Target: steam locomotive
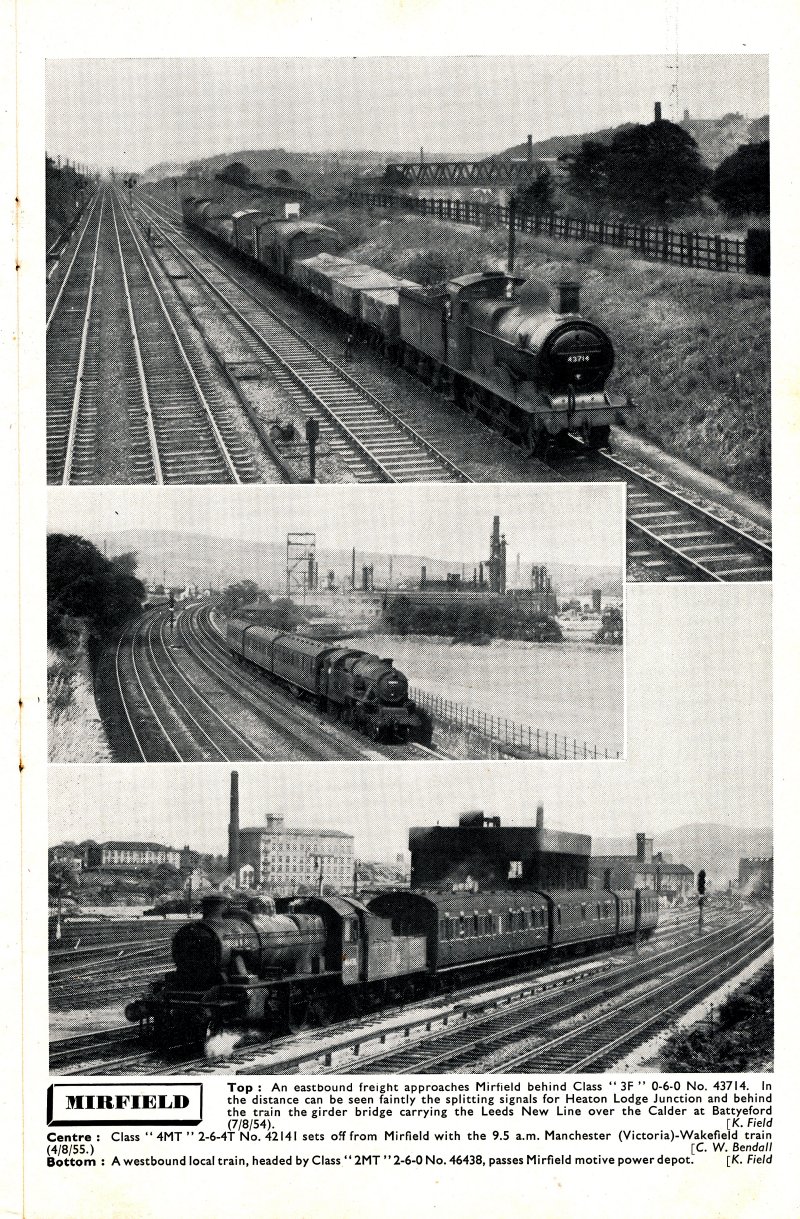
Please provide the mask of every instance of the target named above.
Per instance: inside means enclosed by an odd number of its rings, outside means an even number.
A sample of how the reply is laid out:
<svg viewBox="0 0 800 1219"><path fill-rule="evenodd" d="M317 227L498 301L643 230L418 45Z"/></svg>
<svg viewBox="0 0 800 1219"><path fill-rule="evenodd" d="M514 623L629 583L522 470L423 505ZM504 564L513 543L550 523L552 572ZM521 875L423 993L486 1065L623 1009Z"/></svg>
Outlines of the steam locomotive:
<svg viewBox="0 0 800 1219"><path fill-rule="evenodd" d="M658 895L648 890L617 891L605 890L538 891L511 890L486 892L394 891L376 896L367 904L345 895L283 899L280 912L271 898L253 898L240 905L217 892L204 898L201 918L182 926L172 938L174 969L124 1009L127 1020L139 1024L142 1036L160 1041L201 1039L224 1028L255 1025L275 1034L296 1031L307 1023L322 1024L383 1005L463 985L468 979L521 969L535 962L651 936L658 923Z"/></svg>
<svg viewBox="0 0 800 1219"><path fill-rule="evenodd" d="M600 326L579 316L576 285L563 285L558 309L552 309L548 284L536 278L527 280L504 272L484 272L453 278L442 291L428 289L340 256L343 242L334 228L302 220L280 220L256 208L229 214L221 203L191 197L183 200L183 221L309 301L318 312L339 323L438 390L451 394L456 403L523 447L526 452L541 454L555 442L564 443L568 433L579 434L592 449L607 446L612 422L633 426L637 408L605 387L615 363L611 339Z"/></svg>
<svg viewBox="0 0 800 1219"><path fill-rule="evenodd" d="M408 680L393 665L391 660L355 649L258 626L243 619L227 619L226 640L232 656L240 663L247 662L286 686L296 697L311 696L323 710L377 741L403 742L411 740L427 746L432 743L432 719L408 697Z"/></svg>

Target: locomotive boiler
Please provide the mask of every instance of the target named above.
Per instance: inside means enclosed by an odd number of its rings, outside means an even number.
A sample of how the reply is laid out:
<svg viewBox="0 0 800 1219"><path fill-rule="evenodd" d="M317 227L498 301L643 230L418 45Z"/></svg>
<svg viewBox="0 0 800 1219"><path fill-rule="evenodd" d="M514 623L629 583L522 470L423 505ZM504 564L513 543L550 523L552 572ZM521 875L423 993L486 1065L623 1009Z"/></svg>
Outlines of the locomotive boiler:
<svg viewBox="0 0 800 1219"><path fill-rule="evenodd" d="M308 301L316 311L354 334L437 390L449 394L460 407L533 454L544 455L553 445L564 445L569 435L580 436L591 449L608 446L612 423L635 426L637 406L606 387L614 366L614 344L600 325L580 316L577 284L560 284L556 309L551 302L551 289L543 280L494 271L456 276L440 289L428 289L342 256L343 241L333 228L305 221L292 222L269 219L261 213L239 213L225 226L217 209L204 200L184 200L184 221Z"/></svg>
<svg viewBox="0 0 800 1219"><path fill-rule="evenodd" d="M432 720L426 711L408 697L408 680L390 660L355 649L259 626L241 618L226 621L226 638L230 652L238 662L251 664L273 679L282 683L297 697L312 697L319 708L377 741L415 742L429 747L432 740Z"/></svg>

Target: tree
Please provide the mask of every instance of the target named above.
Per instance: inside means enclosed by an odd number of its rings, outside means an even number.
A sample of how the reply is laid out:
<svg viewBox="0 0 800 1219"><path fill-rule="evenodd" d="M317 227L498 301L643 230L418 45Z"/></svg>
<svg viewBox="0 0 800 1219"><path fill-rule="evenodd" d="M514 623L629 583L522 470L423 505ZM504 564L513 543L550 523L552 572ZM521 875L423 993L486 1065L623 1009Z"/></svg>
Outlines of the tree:
<svg viewBox="0 0 800 1219"><path fill-rule="evenodd" d="M152 897L177 890L181 890L183 886L183 879L178 869L167 863L160 863L151 872L148 879L148 886Z"/></svg>
<svg viewBox="0 0 800 1219"><path fill-rule="evenodd" d="M526 188L520 194L518 200L520 208L524 211L539 214L547 213L554 210L554 183L552 174L548 166L541 166L537 171L535 176Z"/></svg>
<svg viewBox="0 0 800 1219"><path fill-rule="evenodd" d="M567 181L570 192L587 203L599 205L605 201L608 188L608 164L609 150L607 145L591 140L583 142L578 152L571 154L564 154L560 159L567 169Z"/></svg>
<svg viewBox="0 0 800 1219"><path fill-rule="evenodd" d="M57 646L63 646L69 635L68 618L84 620L91 637L104 640L127 620L140 613L145 596L144 586L134 573L136 564L135 555L128 554L109 560L90 542L76 535L50 534L47 539L47 606L48 640Z"/></svg>
<svg viewBox="0 0 800 1219"><path fill-rule="evenodd" d="M742 145L719 165L713 175L710 193L728 215L737 216L747 212L769 213L770 204L769 172L770 168L770 149L769 140Z"/></svg>
<svg viewBox="0 0 800 1219"><path fill-rule="evenodd" d="M229 182L233 185L245 188L250 184L251 174L251 170L246 164L239 162L233 162L224 168L220 173L216 175L218 179Z"/></svg>
<svg viewBox="0 0 800 1219"><path fill-rule="evenodd" d="M253 580L244 580L226 587L222 595L221 606L224 613L228 616L232 615L236 610L245 606L251 605L257 601L260 591L258 586Z"/></svg>
<svg viewBox="0 0 800 1219"><path fill-rule="evenodd" d="M641 220L652 218L666 221L697 203L709 182L710 174L691 135L678 125L663 120L645 125L637 125L618 133L609 146L606 164L608 200L623 213Z"/></svg>

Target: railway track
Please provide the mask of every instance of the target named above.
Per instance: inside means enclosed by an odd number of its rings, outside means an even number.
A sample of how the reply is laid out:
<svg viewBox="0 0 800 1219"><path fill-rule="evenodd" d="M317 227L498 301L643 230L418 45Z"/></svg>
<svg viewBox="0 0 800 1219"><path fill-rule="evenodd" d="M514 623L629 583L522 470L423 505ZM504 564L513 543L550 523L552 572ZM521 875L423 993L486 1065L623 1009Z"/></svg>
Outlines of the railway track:
<svg viewBox="0 0 800 1219"><path fill-rule="evenodd" d="M175 483L250 482L258 480L252 452L235 430L214 377L197 365L177 329L164 295L150 269L143 239L133 227L112 190L104 190L95 199L47 318L47 483L91 484L98 482L98 451L104 428L111 426L103 398L111 373L125 382L122 407L127 444L127 480L132 483ZM116 301L113 350L106 350L109 303L100 289L104 270L119 276L124 301L120 309Z"/></svg>
<svg viewBox="0 0 800 1219"><path fill-rule="evenodd" d="M317 419L321 438L338 455L357 481L413 482L450 481L470 482L470 478L351 374L247 288L234 273L204 251L178 227L138 197L138 201L152 223L158 226L164 241L187 268L208 299L221 312L241 348L241 363L263 367L286 395L308 417Z"/></svg>
<svg viewBox="0 0 800 1219"><path fill-rule="evenodd" d="M487 1015L479 1010L437 1035L418 1036L410 1045L355 1060L344 1069L352 1073L426 1074L465 1071L506 1072L510 1069L541 1072L589 1070L609 1061L649 1037L657 1027L665 1027L681 1009L688 1008L728 978L734 976L771 943L771 921L758 916L712 932L623 965L547 995L537 995Z"/></svg>
<svg viewBox="0 0 800 1219"><path fill-rule="evenodd" d="M723 516L724 510L709 506L691 491L677 488L669 479L640 463L603 452L591 452L575 439L574 451L560 454L554 461L555 469L575 481L622 481L626 484L627 504L627 558L656 578L665 581L730 582L769 581L772 574L772 549L764 530Z"/></svg>
<svg viewBox="0 0 800 1219"><path fill-rule="evenodd" d="M143 761L268 761L299 757L310 761L365 760L426 756L414 746L389 747L366 741L354 732L345 731L308 706L296 703L285 691L249 676L243 668L234 665L218 632L208 624L208 608L194 607L177 613L174 630L169 630L167 613L161 609L150 611L124 630L117 644L115 660L117 689L137 758Z"/></svg>
<svg viewBox="0 0 800 1219"><path fill-rule="evenodd" d="M99 340L99 318L93 307L101 233L107 194L103 192L94 200L57 293L48 313L46 323L46 470L48 484L70 482L74 462L78 474L94 461L91 440L91 422L96 413L97 362Z"/></svg>
<svg viewBox="0 0 800 1219"><path fill-rule="evenodd" d="M771 544L764 531L739 519L726 519L726 511L709 505L690 490L671 485L661 474L640 464L604 453L588 454L577 441L574 454L560 454L550 464L555 476L572 480L589 481L610 479L624 481L627 489L628 561L654 579L675 582L688 581L719 582L769 581L772 573ZM160 214L166 211L180 220L179 213L159 203Z"/></svg>

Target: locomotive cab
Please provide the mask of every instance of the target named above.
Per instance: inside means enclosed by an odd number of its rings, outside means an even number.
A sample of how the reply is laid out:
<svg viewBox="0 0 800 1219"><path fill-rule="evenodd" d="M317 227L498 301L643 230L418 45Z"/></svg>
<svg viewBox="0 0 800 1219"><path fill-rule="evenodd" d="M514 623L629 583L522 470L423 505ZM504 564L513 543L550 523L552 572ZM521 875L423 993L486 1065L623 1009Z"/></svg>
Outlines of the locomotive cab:
<svg viewBox="0 0 800 1219"><path fill-rule="evenodd" d="M473 334L475 327L475 309L478 302L482 303L481 315L495 316L513 307L518 294L525 282L523 278L500 272L485 272L458 277L448 282L445 309L447 324L447 362L454 370L467 370L471 365Z"/></svg>

